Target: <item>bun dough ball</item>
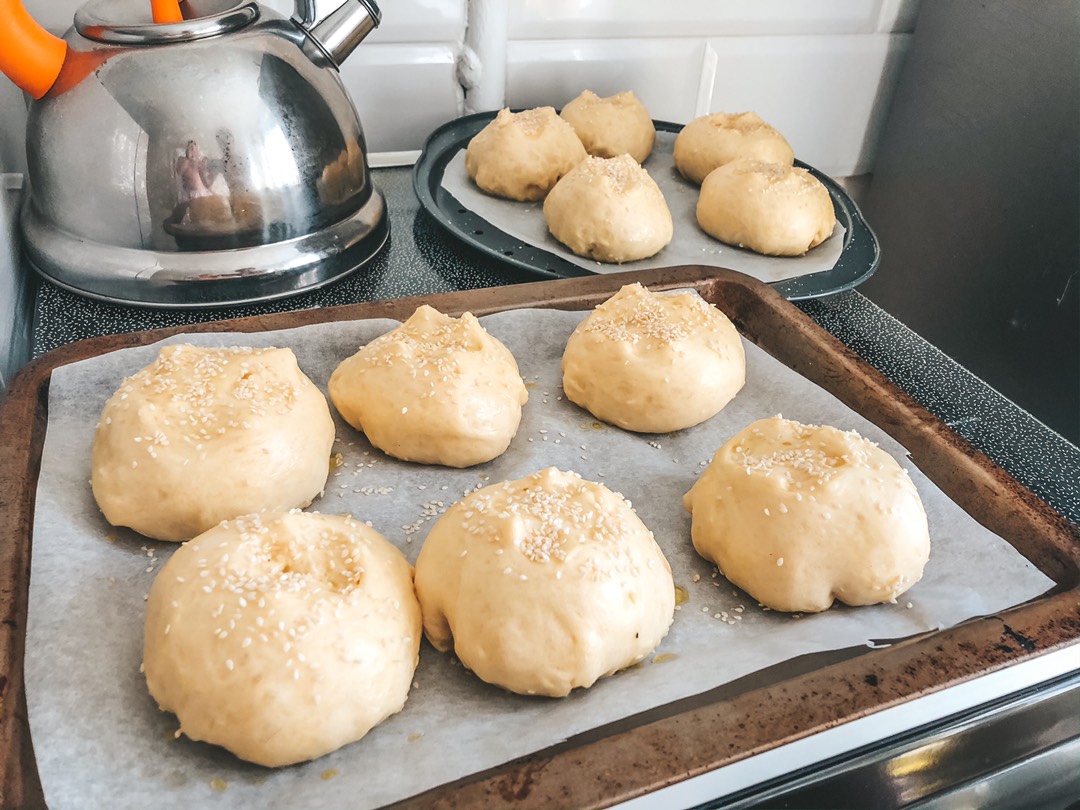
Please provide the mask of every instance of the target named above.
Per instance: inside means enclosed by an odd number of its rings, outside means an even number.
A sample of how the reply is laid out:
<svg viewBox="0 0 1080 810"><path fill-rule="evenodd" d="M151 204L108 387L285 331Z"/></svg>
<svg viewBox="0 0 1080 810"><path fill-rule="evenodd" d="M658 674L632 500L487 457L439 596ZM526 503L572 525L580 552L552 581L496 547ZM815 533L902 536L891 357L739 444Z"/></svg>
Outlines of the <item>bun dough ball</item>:
<svg viewBox="0 0 1080 810"><path fill-rule="evenodd" d="M836 598L850 606L890 602L920 580L929 555L930 544L926 514L910 477L891 456L853 431L847 433L828 426L809 426L777 417L754 422L719 448L705 472L684 498L684 505L692 514L692 539L697 552L716 564L725 577L770 609L812 613L827 610Z"/></svg>
<svg viewBox="0 0 1080 810"><path fill-rule="evenodd" d="M553 107L542 107L517 113L504 109L470 141L466 149L465 163L468 176L483 190L494 195L520 201L531 201L543 199L556 182L586 156L586 151L571 126L557 115Z"/></svg>
<svg viewBox="0 0 1080 810"><path fill-rule="evenodd" d="M598 157L611 158L628 153L636 162L641 163L650 155L654 145L656 132L650 114L631 90L603 98L588 90L584 90L581 94L566 105L561 112L561 117L571 125L589 154Z"/></svg>
<svg viewBox="0 0 1080 810"><path fill-rule="evenodd" d="M836 222L832 200L826 187L806 170L790 166L740 159L717 169L708 176L702 185L696 210L698 223L705 232L723 242L767 255L784 256L802 255L828 238L833 232Z"/></svg>
<svg viewBox="0 0 1080 810"><path fill-rule="evenodd" d="M794 158L793 150L783 136L754 112L731 114L718 112L693 120L680 131L674 142L674 162L679 171L689 180L700 185L708 174L718 167L742 157L792 166Z"/></svg>
<svg viewBox="0 0 1080 810"><path fill-rule="evenodd" d="M506 347L487 332L470 312L455 319L423 304L404 324L370 342L336 368L329 381L329 394L335 406L350 425L364 432L370 442L384 452L401 460L463 468L484 462L503 454L516 432L528 394L514 358Z"/></svg>
<svg viewBox="0 0 1080 810"><path fill-rule="evenodd" d="M404 706L418 660L421 619L413 588L412 569L401 553L372 528L347 517L294 512L272 517L249 516L225 522L179 547L154 580L148 599L144 641L144 671L149 691L163 710L177 714L181 732L191 739L221 745L242 759L273 768L317 758L365 735L369 730Z"/></svg>
<svg viewBox="0 0 1080 810"><path fill-rule="evenodd" d="M653 293L636 283L624 287L581 322L568 340L562 359L563 387L568 398L602 420L634 432L665 433L696 425L715 415L738 393L745 381L745 358L741 338L727 316L691 292Z"/></svg>
<svg viewBox="0 0 1080 810"><path fill-rule="evenodd" d="M548 228L554 237L578 255L601 261L618 263L646 258L655 255L671 241L673 233L672 218L662 193L653 179L631 156L625 154L614 158L587 157L558 182L545 199L543 209Z"/></svg>
<svg viewBox="0 0 1080 810"><path fill-rule="evenodd" d="M281 511L309 505L325 486L335 429L325 397L300 370L291 349L218 348L172 345L161 348L156 361L126 380L104 406L93 443L91 481L94 497L108 522L159 540L184 541L224 520L256 511Z"/></svg>
<svg viewBox="0 0 1080 810"><path fill-rule="evenodd" d="M653 537L623 497L600 484L582 480L578 475L549 468L518 480L485 487L452 506L431 530L417 559L416 584L428 640L440 651L453 650L464 665L485 681L520 694L562 696L644 659L666 634L674 616L674 587L670 567Z"/></svg>

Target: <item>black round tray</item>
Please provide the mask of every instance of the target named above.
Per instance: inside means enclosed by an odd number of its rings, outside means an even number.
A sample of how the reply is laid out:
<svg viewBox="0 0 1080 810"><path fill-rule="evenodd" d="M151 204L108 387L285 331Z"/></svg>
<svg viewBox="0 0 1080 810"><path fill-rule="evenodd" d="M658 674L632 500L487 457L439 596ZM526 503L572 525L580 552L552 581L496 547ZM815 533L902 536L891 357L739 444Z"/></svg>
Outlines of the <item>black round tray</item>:
<svg viewBox="0 0 1080 810"><path fill-rule="evenodd" d="M464 206L442 187L443 174L448 163L475 135L495 117L496 112L482 112L455 119L442 125L431 133L413 170L413 186L421 206L450 234L504 264L542 278L562 278L594 275L594 273L545 250L526 244L502 231ZM795 164L806 169L825 185L833 200L837 220L845 229L845 240L840 257L832 269L772 283L773 288L790 300L820 297L851 289L869 277L877 268L881 256L878 241L853 200L833 179L796 159ZM656 130L675 133L682 129L682 125L655 120ZM620 266L624 270L634 269L631 262Z"/></svg>

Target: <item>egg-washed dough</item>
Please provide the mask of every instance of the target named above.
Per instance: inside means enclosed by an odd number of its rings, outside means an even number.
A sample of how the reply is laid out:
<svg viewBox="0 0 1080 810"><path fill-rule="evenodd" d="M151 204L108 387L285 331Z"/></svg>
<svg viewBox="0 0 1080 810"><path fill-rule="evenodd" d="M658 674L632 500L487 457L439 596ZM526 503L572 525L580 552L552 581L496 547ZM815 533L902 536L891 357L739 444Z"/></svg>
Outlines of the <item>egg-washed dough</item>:
<svg viewBox="0 0 1080 810"><path fill-rule="evenodd" d="M742 157L791 166L794 159L793 150L783 135L766 122L755 111L732 114L718 112L693 120L680 131L674 143L674 162L679 171L689 180L700 185L708 174L718 167Z"/></svg>
<svg viewBox="0 0 1080 810"><path fill-rule="evenodd" d="M770 609L793 612L818 612L828 609L836 599L853 606L892 601L920 580L931 549L927 518L916 489L908 475L890 455L853 431L845 432L829 426L811 426L778 417L756 421L724 443L683 501L692 516L692 541L699 554L716 564L725 577Z"/></svg>
<svg viewBox="0 0 1080 810"><path fill-rule="evenodd" d="M804 168L740 159L712 171L702 185L696 211L698 223L705 232L723 242L772 256L800 256L832 235L836 220L832 199L824 185Z"/></svg>
<svg viewBox="0 0 1080 810"><path fill-rule="evenodd" d="M618 263L652 257L671 242L673 231L672 218L661 190L647 172L630 156L625 154L614 158L587 157L558 182L544 201L543 212L549 230L555 238L578 255L604 262Z"/></svg>
<svg viewBox="0 0 1080 810"><path fill-rule="evenodd" d="M264 510L281 511L309 505L325 486L335 429L325 397L299 368L291 349L217 348L173 345L163 347L155 361L125 381L104 406L93 442L91 481L94 496L107 521L159 540L184 541L231 517Z"/></svg>
<svg viewBox="0 0 1080 810"><path fill-rule="evenodd" d="M745 383L745 356L740 336L728 317L692 292L653 293L636 283L626 286L594 310L575 330L567 342L562 359L563 387L568 398L602 420L628 430L650 433L664 433L693 426L717 414L738 392Z"/></svg>
<svg viewBox="0 0 1080 810"><path fill-rule="evenodd" d="M425 634L439 651L453 650L464 665L485 681L520 694L562 696L644 659L665 636L674 616L674 587L670 567L651 534L622 496L572 473L549 468L521 479L485 487L452 506L436 524L425 541L416 564L416 589L423 611Z"/></svg>
<svg viewBox="0 0 1080 810"><path fill-rule="evenodd" d="M191 739L221 745L242 759L272 768L315 759L359 738L405 705L418 659L422 615L413 588L412 569L401 553L375 530L349 517L295 512L271 517L254 515L227 521L181 546L156 576L148 597L144 639L144 669L148 690L163 710L177 714L181 732Z"/></svg>
<svg viewBox="0 0 1080 810"><path fill-rule="evenodd" d="M519 201L533 201L543 199L559 179L586 157L585 148L571 126L556 114L552 107L541 107L516 113L504 109L470 141L466 149L465 164L468 175L480 189L493 195Z"/></svg>
<svg viewBox="0 0 1080 810"><path fill-rule="evenodd" d="M565 105L560 114L574 129L588 153L593 156L609 158L628 153L638 164L644 162L653 149L656 133L654 124L646 108L631 90L602 98L589 90L584 90L580 95Z"/></svg>
<svg viewBox="0 0 1080 810"><path fill-rule="evenodd" d="M401 460L463 468L488 461L505 452L517 430L528 394L512 353L500 342L489 334L470 312L454 319L422 304L405 323L369 343L339 365L330 378L328 390L335 407L352 426L364 432L370 442L384 452Z"/></svg>

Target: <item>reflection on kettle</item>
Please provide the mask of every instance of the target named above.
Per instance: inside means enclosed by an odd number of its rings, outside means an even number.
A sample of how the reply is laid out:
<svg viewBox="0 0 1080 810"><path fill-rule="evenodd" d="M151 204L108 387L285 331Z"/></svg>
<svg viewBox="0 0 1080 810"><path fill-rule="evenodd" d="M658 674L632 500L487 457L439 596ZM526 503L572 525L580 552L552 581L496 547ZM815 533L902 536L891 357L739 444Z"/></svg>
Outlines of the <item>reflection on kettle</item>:
<svg viewBox="0 0 1080 810"><path fill-rule="evenodd" d="M179 186L177 196L179 206L189 206L191 200L215 196L215 192L210 189L215 179L210 175L209 161L200 154L199 146L194 140L189 140L182 155L177 158L174 165L174 172ZM190 221L190 215L186 213L182 219L186 222Z"/></svg>
<svg viewBox="0 0 1080 810"><path fill-rule="evenodd" d="M188 140L184 150L173 162L176 202L171 215L163 223L164 231L175 238L178 250L218 250L252 246L261 243L269 234L265 233L261 206L256 196L246 192L247 182L238 168L238 162L230 148L231 138L226 130L220 130L217 141L223 152L220 158L212 159L203 154L195 140Z"/></svg>

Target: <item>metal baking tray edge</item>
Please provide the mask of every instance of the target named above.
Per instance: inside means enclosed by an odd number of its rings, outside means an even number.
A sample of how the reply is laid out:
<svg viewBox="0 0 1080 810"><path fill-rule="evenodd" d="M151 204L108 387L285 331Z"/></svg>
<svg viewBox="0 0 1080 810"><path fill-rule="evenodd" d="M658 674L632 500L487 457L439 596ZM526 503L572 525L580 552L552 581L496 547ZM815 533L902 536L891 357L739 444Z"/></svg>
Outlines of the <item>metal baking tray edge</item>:
<svg viewBox="0 0 1080 810"><path fill-rule="evenodd" d="M710 267L688 266L542 282L244 318L93 338L58 348L30 363L13 380L0 414L0 807L45 807L26 711L23 665L35 493L46 426L50 373L59 366L121 348L144 345L181 332L256 332L324 322L380 317L404 319L423 301L453 315L468 310L478 315L522 307L590 309L633 280L654 289L693 288L728 314L744 335L884 429L907 448L914 463L963 508L1018 549L1057 583L1049 594L1016 607L865 653L737 694L707 695L668 707L409 798L394 807L459 808L578 806L605 807L903 702L1080 641L1080 531L772 289L740 273Z"/></svg>

